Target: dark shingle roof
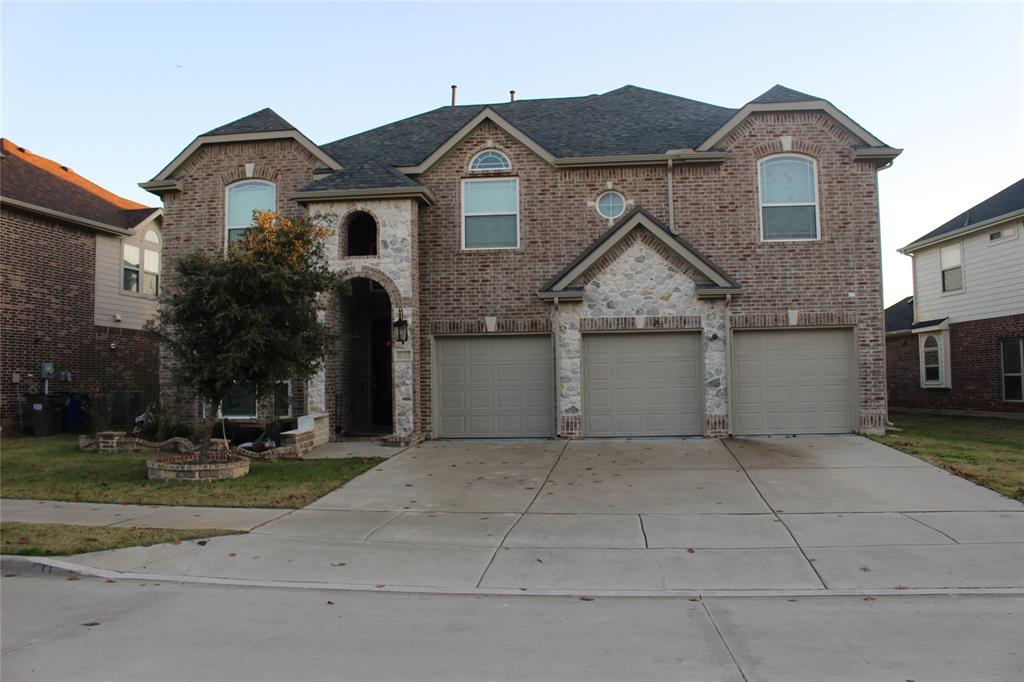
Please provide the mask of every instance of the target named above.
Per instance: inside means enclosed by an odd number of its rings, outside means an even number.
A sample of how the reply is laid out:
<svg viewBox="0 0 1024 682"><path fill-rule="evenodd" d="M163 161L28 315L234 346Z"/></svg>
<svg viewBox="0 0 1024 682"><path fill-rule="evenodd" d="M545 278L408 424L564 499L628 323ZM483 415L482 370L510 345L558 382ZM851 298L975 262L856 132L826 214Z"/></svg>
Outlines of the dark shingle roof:
<svg viewBox="0 0 1024 682"><path fill-rule="evenodd" d="M964 212L918 239L913 244L935 238L960 229L1020 210L1024 208L1024 177L1022 179Z"/></svg>
<svg viewBox="0 0 1024 682"><path fill-rule="evenodd" d="M885 331L890 332L910 330L914 319L914 314L913 297L907 297L900 301L885 309Z"/></svg>
<svg viewBox="0 0 1024 682"><path fill-rule="evenodd" d="M341 190L360 189L373 189L399 187L421 187L421 185L402 173L381 162L372 160L358 162L332 174L317 180L302 188L302 191Z"/></svg>
<svg viewBox="0 0 1024 682"><path fill-rule="evenodd" d="M736 110L632 86L626 86L600 95L551 99L524 100L488 105L470 105L441 108L324 145L322 149L343 165L367 158L374 158L394 166L417 165L487 106L556 157L597 156L614 156L663 153L670 149L696 147L732 117Z"/></svg>
<svg viewBox="0 0 1024 682"><path fill-rule="evenodd" d="M777 84L761 95L751 101L751 103L761 104L770 103L796 102L803 101L813 101L821 99L821 98L803 93Z"/></svg>
<svg viewBox="0 0 1024 682"><path fill-rule="evenodd" d="M295 130L295 128L270 108L265 108L261 110L229 123L222 125L203 134L207 136L216 135Z"/></svg>
<svg viewBox="0 0 1024 682"><path fill-rule="evenodd" d="M157 210L119 196L108 191L56 162L32 153L4 138L0 144L2 160L0 164L0 193L4 197L54 211L124 229L131 229Z"/></svg>

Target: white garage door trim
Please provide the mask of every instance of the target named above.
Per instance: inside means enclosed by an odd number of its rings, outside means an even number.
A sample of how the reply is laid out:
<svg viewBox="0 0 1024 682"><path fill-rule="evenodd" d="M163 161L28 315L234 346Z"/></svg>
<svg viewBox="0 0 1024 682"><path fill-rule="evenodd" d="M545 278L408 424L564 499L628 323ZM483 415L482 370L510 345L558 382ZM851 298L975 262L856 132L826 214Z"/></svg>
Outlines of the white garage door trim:
<svg viewBox="0 0 1024 682"><path fill-rule="evenodd" d="M704 380L702 334L700 330L589 332L582 335L581 369L583 422L583 436L588 437L673 436L701 435L704 430ZM610 347L615 340L624 345L637 340L635 360L631 361L623 355L627 350L621 345ZM645 341L670 341L668 345L663 344L644 346ZM644 364L643 359L652 357L662 362ZM604 353L604 367L598 352ZM629 372L637 372L641 376L630 376ZM671 352L676 349L680 351L677 356Z"/></svg>
<svg viewBox="0 0 1024 682"><path fill-rule="evenodd" d="M437 335L432 340L432 419L434 438L549 438L555 436L555 379L553 339L551 333L535 334ZM525 376L523 364L482 362L476 365L477 370L487 370L487 376L481 376L478 399L488 401L493 406L505 400L508 405L503 415L499 409L488 412L484 409L474 412L466 410L459 414L459 404L447 409L444 400L449 397L465 406L470 402L469 386L471 379L465 382L449 396L445 395L445 370L444 345L458 341L496 344L516 340L530 340L545 349L536 348L533 357L534 380L532 384L514 385L509 392L502 394L487 386L493 384L494 374L492 370L506 370L506 375L515 378ZM449 369L456 370L459 363L453 363ZM464 393L461 399L456 393Z"/></svg>
<svg viewBox="0 0 1024 682"><path fill-rule="evenodd" d="M855 431L858 402L857 339L855 327L814 327L784 328L733 330L730 336L730 386L729 395L731 432L736 435L782 435L824 433L849 433ZM845 363L838 363L838 349L833 346L833 352L824 354L818 359L831 373L845 372L845 392L839 393L834 383L831 390L819 380L813 382L818 394L805 401L797 416L790 416L794 411L784 409L786 394L799 386L802 379L792 373L778 374L780 380L775 387L747 383L741 364L751 360L745 358L740 339L749 339L762 334L774 334L780 339L793 334L806 334L805 339L822 332L835 339L843 337L846 354ZM776 405L773 416L755 417L759 403ZM841 412L827 409L830 403L833 408L838 407L839 396L844 396L848 407ZM794 353L803 353L802 360L806 361L809 350L790 345ZM794 358L781 358L779 369L784 371L786 362ZM764 390L775 389L775 394L770 397L764 396Z"/></svg>

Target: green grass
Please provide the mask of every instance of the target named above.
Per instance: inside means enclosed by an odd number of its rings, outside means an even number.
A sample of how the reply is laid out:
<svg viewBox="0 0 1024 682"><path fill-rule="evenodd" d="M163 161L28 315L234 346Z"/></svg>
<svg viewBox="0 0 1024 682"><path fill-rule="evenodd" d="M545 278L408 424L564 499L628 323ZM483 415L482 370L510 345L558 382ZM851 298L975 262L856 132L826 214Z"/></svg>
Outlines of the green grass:
<svg viewBox="0 0 1024 682"><path fill-rule="evenodd" d="M1010 497L1024 501L1024 420L939 416L895 413L890 417L897 428L902 429L873 439L914 456Z"/></svg>
<svg viewBox="0 0 1024 682"><path fill-rule="evenodd" d="M146 460L155 453L102 454L79 451L75 436L5 438L0 449L0 496L8 498L114 503L241 507L298 508L328 493L383 461L379 458L363 458L266 462L253 461L248 475L239 479L204 482L150 482L147 478Z"/></svg>
<svg viewBox="0 0 1024 682"><path fill-rule="evenodd" d="M0 544L4 555L57 556L99 551L132 546L145 546L169 542L177 544L185 540L235 534L242 532L222 529L202 529L180 530L155 528L105 527L57 524L17 523L0 523Z"/></svg>

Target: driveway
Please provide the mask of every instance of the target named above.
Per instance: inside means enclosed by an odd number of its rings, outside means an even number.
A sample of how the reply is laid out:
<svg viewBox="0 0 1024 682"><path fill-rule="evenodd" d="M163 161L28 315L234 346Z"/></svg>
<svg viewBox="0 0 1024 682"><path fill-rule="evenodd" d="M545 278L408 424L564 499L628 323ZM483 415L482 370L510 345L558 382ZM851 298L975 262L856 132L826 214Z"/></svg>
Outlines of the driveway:
<svg viewBox="0 0 1024 682"><path fill-rule="evenodd" d="M248 535L212 539L206 546L187 543L80 555L75 561L118 571L262 581L308 582L373 588L454 591L656 594L691 591L708 594L759 591L833 594L912 589L1024 588L1024 505L862 437L840 436L733 440L684 440L481 442L431 442L409 449L307 507L260 526Z"/></svg>

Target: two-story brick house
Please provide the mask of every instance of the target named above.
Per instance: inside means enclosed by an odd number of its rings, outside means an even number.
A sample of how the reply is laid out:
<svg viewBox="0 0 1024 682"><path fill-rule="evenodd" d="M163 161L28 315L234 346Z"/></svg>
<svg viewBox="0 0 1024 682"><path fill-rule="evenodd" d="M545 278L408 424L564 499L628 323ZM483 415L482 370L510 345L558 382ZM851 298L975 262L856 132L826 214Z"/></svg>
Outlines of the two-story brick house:
<svg viewBox="0 0 1024 682"><path fill-rule="evenodd" d="M156 315L161 273L161 210L125 199L93 183L66 166L2 138L0 146L0 298L2 325L0 338L0 413L4 429L28 425L29 394L72 392L90 397L94 418L126 422L159 397L158 344L144 333L145 324ZM52 379L42 379L42 364L52 365Z"/></svg>
<svg viewBox="0 0 1024 682"><path fill-rule="evenodd" d="M167 261L194 249L221 250L254 208L331 216L337 229L328 246L332 267L352 282L351 294L325 302L325 321L340 336L322 374L294 393L301 409L327 411L335 434L384 433L398 438L692 435L877 431L884 427L886 409L877 176L898 154L825 100L777 86L737 110L628 86L601 95L444 107L318 147L272 111L264 110L201 135L144 187L164 197ZM248 395L225 411L231 416L258 410L255 399Z"/></svg>
<svg viewBox="0 0 1024 682"><path fill-rule="evenodd" d="M1023 415L1022 368L1024 360L1024 178L950 220L899 250L913 259L914 295L887 310L887 358L890 407L945 412L974 412L1013 415Z"/></svg>

